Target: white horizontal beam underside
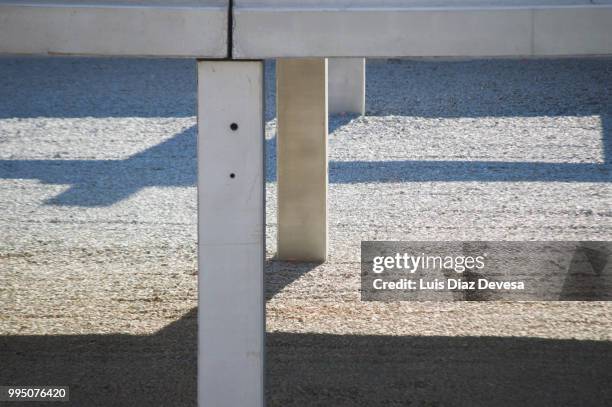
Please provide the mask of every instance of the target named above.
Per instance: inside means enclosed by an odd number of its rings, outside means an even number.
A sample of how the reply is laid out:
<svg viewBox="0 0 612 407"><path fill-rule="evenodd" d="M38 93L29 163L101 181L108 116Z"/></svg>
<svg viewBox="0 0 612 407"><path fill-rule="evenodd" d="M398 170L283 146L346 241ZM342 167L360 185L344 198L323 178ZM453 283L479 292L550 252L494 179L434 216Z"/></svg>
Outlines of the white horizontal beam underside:
<svg viewBox="0 0 612 407"><path fill-rule="evenodd" d="M235 58L320 57L392 57L408 56L445 57L599 55L612 53L612 5L576 5L572 6L410 8L310 8L234 7L233 53Z"/></svg>
<svg viewBox="0 0 612 407"><path fill-rule="evenodd" d="M135 5L131 6L117 5L87 6L61 2L57 4L34 4L30 5L0 4L0 54L67 55L96 55L224 58L227 53L227 8L222 6L210 7L182 7Z"/></svg>

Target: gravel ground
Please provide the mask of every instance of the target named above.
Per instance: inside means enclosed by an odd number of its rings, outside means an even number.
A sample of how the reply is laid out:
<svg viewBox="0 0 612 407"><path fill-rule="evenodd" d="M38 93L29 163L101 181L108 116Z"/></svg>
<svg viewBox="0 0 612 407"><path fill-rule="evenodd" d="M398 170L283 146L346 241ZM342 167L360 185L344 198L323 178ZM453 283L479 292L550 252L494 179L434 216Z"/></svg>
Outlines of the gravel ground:
<svg viewBox="0 0 612 407"><path fill-rule="evenodd" d="M267 66L267 282L268 402L270 406L345 406L612 405L612 306L604 302L460 303L365 303L358 301L360 240L612 240L612 59L467 61L385 60L368 62L367 113L365 117L337 116L330 119L330 261L322 265L274 262L276 223L274 72L272 63ZM172 60L0 58L0 384L70 384L74 405L195 405L196 256L195 65L192 61Z"/></svg>

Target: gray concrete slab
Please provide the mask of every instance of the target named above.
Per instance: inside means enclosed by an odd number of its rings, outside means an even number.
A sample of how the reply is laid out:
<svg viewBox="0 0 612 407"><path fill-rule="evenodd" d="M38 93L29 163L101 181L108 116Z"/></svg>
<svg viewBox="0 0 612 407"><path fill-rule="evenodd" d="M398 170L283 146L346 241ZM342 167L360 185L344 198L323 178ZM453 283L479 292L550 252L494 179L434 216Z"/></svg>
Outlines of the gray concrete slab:
<svg viewBox="0 0 612 407"><path fill-rule="evenodd" d="M612 9L607 0L600 3L587 0L400 0L365 0L355 1L313 0L235 0L233 10L233 57L238 58L338 57L467 57L607 55L612 54L612 29L609 22L612 18Z"/></svg>
<svg viewBox="0 0 612 407"><path fill-rule="evenodd" d="M88 1L68 0L32 0L26 1L0 0L0 54L41 55L149 56L164 57L221 58L227 57L227 29L229 0L95 0Z"/></svg>

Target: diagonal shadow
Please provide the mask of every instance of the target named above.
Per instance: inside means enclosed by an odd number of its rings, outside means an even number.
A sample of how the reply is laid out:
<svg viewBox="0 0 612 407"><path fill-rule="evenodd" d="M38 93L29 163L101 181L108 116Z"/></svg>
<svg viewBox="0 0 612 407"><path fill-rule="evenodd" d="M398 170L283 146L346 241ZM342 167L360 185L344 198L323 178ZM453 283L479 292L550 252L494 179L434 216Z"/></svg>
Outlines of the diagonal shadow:
<svg viewBox="0 0 612 407"><path fill-rule="evenodd" d="M609 289L612 278L612 263L608 264L612 257L612 253L611 249L601 242L592 242L581 242L574 252L568 269L564 279L562 290L560 294L560 300L597 301L605 301L609 299L610 290ZM608 287L607 290L601 288Z"/></svg>
<svg viewBox="0 0 612 407"><path fill-rule="evenodd" d="M266 274L265 277L266 282L265 289L265 296L266 302L270 300L284 288L289 285L321 264L321 263L290 262L275 260L267 260L264 269Z"/></svg>
<svg viewBox="0 0 612 407"><path fill-rule="evenodd" d="M143 188L152 186L167 187L196 186L196 130L194 126L161 143L122 160L0 160L0 178L11 179L36 179L46 184L70 185L68 189L57 196L44 202L48 205L77 206L93 207L111 205L128 197Z"/></svg>
<svg viewBox="0 0 612 407"><path fill-rule="evenodd" d="M612 370L612 342L506 337L442 337L309 334L267 332L266 392L267 406L471 406L575 406L608 407L612 402ZM196 406L197 312L193 309L184 316L153 335L121 335L0 336L0 383L8 385L69 385L71 402L66 405L83 406Z"/></svg>

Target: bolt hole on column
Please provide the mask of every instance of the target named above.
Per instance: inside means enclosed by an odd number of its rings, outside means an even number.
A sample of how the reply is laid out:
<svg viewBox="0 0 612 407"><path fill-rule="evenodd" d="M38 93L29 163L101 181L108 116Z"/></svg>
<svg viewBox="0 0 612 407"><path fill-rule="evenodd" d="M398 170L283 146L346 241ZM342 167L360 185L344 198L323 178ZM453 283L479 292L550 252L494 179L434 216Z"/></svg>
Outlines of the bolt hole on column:
<svg viewBox="0 0 612 407"><path fill-rule="evenodd" d="M230 178L234 179L236 176L236 174L234 173L230 173Z"/></svg>
<svg viewBox="0 0 612 407"><path fill-rule="evenodd" d="M238 128L238 124L236 123L231 123L230 128L232 131L236 131Z"/></svg>

